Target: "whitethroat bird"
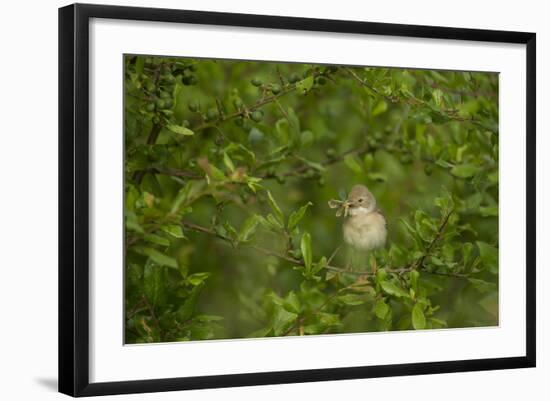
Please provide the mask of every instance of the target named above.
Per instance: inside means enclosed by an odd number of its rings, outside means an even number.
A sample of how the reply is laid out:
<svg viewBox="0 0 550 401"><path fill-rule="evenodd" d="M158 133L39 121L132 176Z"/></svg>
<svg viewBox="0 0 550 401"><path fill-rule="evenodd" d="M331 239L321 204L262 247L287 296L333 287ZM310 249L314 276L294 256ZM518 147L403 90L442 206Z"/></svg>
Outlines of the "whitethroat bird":
<svg viewBox="0 0 550 401"><path fill-rule="evenodd" d="M365 185L355 185L351 190L345 201L339 201L333 200L329 201L329 207L334 208L339 208L336 214L338 216L344 215L343 234L344 241L355 250L366 254L371 251L385 246L387 236L386 221L380 210L378 209L375 197Z"/></svg>

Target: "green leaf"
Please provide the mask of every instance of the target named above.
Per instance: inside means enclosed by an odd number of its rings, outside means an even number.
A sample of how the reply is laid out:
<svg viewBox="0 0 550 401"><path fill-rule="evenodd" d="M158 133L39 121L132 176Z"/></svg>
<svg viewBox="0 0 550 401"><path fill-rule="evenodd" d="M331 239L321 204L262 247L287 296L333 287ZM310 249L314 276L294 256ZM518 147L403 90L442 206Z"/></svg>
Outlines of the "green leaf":
<svg viewBox="0 0 550 401"><path fill-rule="evenodd" d="M314 141L315 137L313 133L311 131L307 130L300 133L300 143L302 147L309 147Z"/></svg>
<svg viewBox="0 0 550 401"><path fill-rule="evenodd" d="M457 177L462 178L469 178L475 175L480 169L478 166L471 164L460 164L462 165L457 165L452 168L450 173Z"/></svg>
<svg viewBox="0 0 550 401"><path fill-rule="evenodd" d="M477 241L476 243L478 247L480 255L481 260L485 268L489 270L492 274L498 274L498 249L495 247L487 243L481 241Z"/></svg>
<svg viewBox="0 0 550 401"><path fill-rule="evenodd" d="M169 240L165 238L155 234L147 234L143 236L145 240L154 244L160 245L163 246L169 246L170 244Z"/></svg>
<svg viewBox="0 0 550 401"><path fill-rule="evenodd" d="M248 241L255 232L257 227L261 220L261 217L257 215L251 215L246 219L241 228L238 236L238 240L244 242Z"/></svg>
<svg viewBox="0 0 550 401"><path fill-rule="evenodd" d="M327 326L337 326L341 324L340 322L340 318L338 314L329 313L323 312L321 312L318 314L320 322Z"/></svg>
<svg viewBox="0 0 550 401"><path fill-rule="evenodd" d="M191 284L191 285L196 286L204 282L211 274L212 273L206 272L198 272L200 273L195 273L188 276L186 280Z"/></svg>
<svg viewBox="0 0 550 401"><path fill-rule="evenodd" d="M410 297L409 293L407 292L403 289L392 282L388 281L381 281L380 284L383 290L383 291L392 296L408 298Z"/></svg>
<svg viewBox="0 0 550 401"><path fill-rule="evenodd" d="M310 167L311 167L316 170L322 172L324 172L326 169L321 163L315 162L299 156L297 156L295 157L302 161Z"/></svg>
<svg viewBox="0 0 550 401"><path fill-rule="evenodd" d="M297 225L304 216L308 208L308 207L313 205L313 203L309 202L308 203L301 207L297 210L292 213L289 217L287 226L289 231L292 231Z"/></svg>
<svg viewBox="0 0 550 401"><path fill-rule="evenodd" d="M388 304L383 301L385 300L380 299L376 302L375 309L375 313L378 318L383 320L387 317L391 310Z"/></svg>
<svg viewBox="0 0 550 401"><path fill-rule="evenodd" d="M229 171L233 172L235 171L235 167L232 160L231 159L227 153L228 152L224 152L223 155L223 160L225 165L229 170Z"/></svg>
<svg viewBox="0 0 550 401"><path fill-rule="evenodd" d="M191 180L186 183L184 187L179 190L172 203L170 211L171 215L181 211L180 210L181 206L185 204L186 201L199 193L202 189L204 185L204 181L193 181Z"/></svg>
<svg viewBox="0 0 550 401"><path fill-rule="evenodd" d="M244 146L244 145L232 142L225 148L225 152L230 153L235 153L239 155L241 159L242 159L247 163L250 165L254 164L256 160L256 157L254 153L249 149Z"/></svg>
<svg viewBox="0 0 550 401"><path fill-rule="evenodd" d="M351 170L356 173L362 173L362 167L360 163L356 158L354 155L346 155L344 158L344 162L347 167Z"/></svg>
<svg viewBox="0 0 550 401"><path fill-rule="evenodd" d="M203 170L207 175L207 177L213 180L218 181L222 181L226 179L225 175L222 171L212 164L206 158L202 158L197 161L197 163Z"/></svg>
<svg viewBox="0 0 550 401"><path fill-rule="evenodd" d="M472 278L468 278L468 280L479 292L484 293L489 292L496 291L497 288L495 283L486 282L486 281L480 279Z"/></svg>
<svg viewBox="0 0 550 401"><path fill-rule="evenodd" d="M136 73L138 76L142 74L144 69L145 57L139 56L136 58L135 65L135 69Z"/></svg>
<svg viewBox="0 0 550 401"><path fill-rule="evenodd" d="M271 214L268 214L267 218L261 221L264 226L269 229L273 231L276 231L283 230L284 226L282 223L277 220L274 215L270 213Z"/></svg>
<svg viewBox="0 0 550 401"><path fill-rule="evenodd" d="M162 305L165 302L166 294L165 284L163 278L163 268L152 262L152 258L145 263L143 279L144 281L143 287L144 293L150 303L156 306Z"/></svg>
<svg viewBox="0 0 550 401"><path fill-rule="evenodd" d="M436 89L432 91L432 97L435 103L438 107L441 107L442 103L443 92L439 89Z"/></svg>
<svg viewBox="0 0 550 401"><path fill-rule="evenodd" d="M287 311L294 313L299 313L301 308L299 299L298 298L294 291L290 291L284 299L283 306Z"/></svg>
<svg viewBox="0 0 550 401"><path fill-rule="evenodd" d="M432 328L440 328L447 327L447 322L443 320L432 317L428 318L428 321L432 323Z"/></svg>
<svg viewBox="0 0 550 401"><path fill-rule="evenodd" d="M201 291L204 286L204 283L201 283L193 288L190 294L187 298L182 306L178 309L176 313L176 317L180 322L184 322L191 318L194 312L195 308L199 295Z"/></svg>
<svg viewBox="0 0 550 401"><path fill-rule="evenodd" d="M484 217L498 217L499 211L499 210L498 206L490 206L488 207L481 207L479 208L480 214Z"/></svg>
<svg viewBox="0 0 550 401"><path fill-rule="evenodd" d="M414 329L419 330L424 329L426 326L426 321L423 310L422 305L418 303L416 304L415 304L412 310L411 316L412 322Z"/></svg>
<svg viewBox="0 0 550 401"><path fill-rule="evenodd" d="M304 232L301 239L301 247L302 255L306 269L307 272L311 271L312 259L311 237L309 233L308 232Z"/></svg>
<svg viewBox="0 0 550 401"><path fill-rule="evenodd" d="M364 297L358 294L354 294L348 293L349 294L342 295L337 297L337 300L347 305L353 306L358 305L365 303L365 301Z"/></svg>
<svg viewBox="0 0 550 401"><path fill-rule="evenodd" d="M412 270L410 273L410 280L412 289L416 292L418 291L418 282L420 274L417 270Z"/></svg>
<svg viewBox="0 0 550 401"><path fill-rule="evenodd" d="M169 225L165 225L161 227L161 230L166 233L176 238L182 239L186 239L186 237L183 233L181 226L173 224Z"/></svg>
<svg viewBox="0 0 550 401"><path fill-rule="evenodd" d="M126 212L125 215L125 226L127 230L132 231L143 234L144 232L143 228L141 226L138 221L136 214L132 212Z"/></svg>
<svg viewBox="0 0 550 401"><path fill-rule="evenodd" d="M383 100L381 100L381 101L377 103L373 109L371 114L374 117L383 113L387 110L387 103Z"/></svg>
<svg viewBox="0 0 550 401"><path fill-rule="evenodd" d="M291 136L291 141L295 142L297 141L301 131L300 121L296 113L293 108L289 107L288 107L287 111L287 115L289 124L289 130L292 137Z"/></svg>
<svg viewBox="0 0 550 401"><path fill-rule="evenodd" d="M175 259L160 252L155 249L146 247L141 250L145 255L149 256L150 259L159 265L164 266L172 267L177 269L178 265L176 259Z"/></svg>
<svg viewBox="0 0 550 401"><path fill-rule="evenodd" d="M285 118L283 118L276 121L275 126L275 133L280 143L288 143L290 138L290 130L289 121Z"/></svg>
<svg viewBox="0 0 550 401"><path fill-rule="evenodd" d="M205 323L219 321L224 320L224 317L215 315L200 315L195 318L197 321Z"/></svg>
<svg viewBox="0 0 550 401"><path fill-rule="evenodd" d="M499 296L498 292L491 292L493 293L489 293L486 297L479 301L479 303L487 312L491 314L495 317L498 317L499 309Z"/></svg>
<svg viewBox="0 0 550 401"><path fill-rule="evenodd" d="M321 334L326 328L327 327L323 324L317 323L319 324L309 324L304 326L304 333L310 335Z"/></svg>
<svg viewBox="0 0 550 401"><path fill-rule="evenodd" d="M285 332L290 326L297 318L298 316L296 313L290 312L280 306L278 306L273 317L273 321L272 325L274 333L277 336L284 334Z"/></svg>
<svg viewBox="0 0 550 401"><path fill-rule="evenodd" d="M472 260L473 244L468 242L467 242L463 244L462 249L462 257L465 269L466 268L468 268Z"/></svg>
<svg viewBox="0 0 550 401"><path fill-rule="evenodd" d="M309 76L296 83L296 87L299 93L303 95L304 95L311 90L312 86L313 86L314 80L313 76Z"/></svg>
<svg viewBox="0 0 550 401"><path fill-rule="evenodd" d="M282 226L284 226L284 217L282 212L277 203L273 197L270 191L267 191L268 198L268 202L271 208L274 213L277 220L281 225Z"/></svg>
<svg viewBox="0 0 550 401"><path fill-rule="evenodd" d="M186 136L190 136L194 135L194 132L191 130L185 127L173 124L169 124L165 127L171 131L180 135Z"/></svg>
<svg viewBox="0 0 550 401"><path fill-rule="evenodd" d="M318 273L320 271L325 268L328 264L328 261L326 257L324 256L322 256L320 260L316 263L313 264L313 268L312 270L314 274Z"/></svg>
<svg viewBox="0 0 550 401"><path fill-rule="evenodd" d="M387 175L383 173L382 173L373 172L368 174L368 178L371 180L379 182L386 182L388 179Z"/></svg>

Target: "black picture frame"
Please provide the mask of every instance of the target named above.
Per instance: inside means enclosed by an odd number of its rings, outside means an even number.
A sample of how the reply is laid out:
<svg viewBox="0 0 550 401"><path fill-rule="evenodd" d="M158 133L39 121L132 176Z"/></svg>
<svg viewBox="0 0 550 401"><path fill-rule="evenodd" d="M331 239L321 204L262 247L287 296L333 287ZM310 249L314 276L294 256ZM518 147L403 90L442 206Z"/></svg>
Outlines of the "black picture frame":
<svg viewBox="0 0 550 401"><path fill-rule="evenodd" d="M536 362L535 311L535 261L536 227L535 187L536 53L536 34L532 33L379 23L272 16L97 5L77 4L59 8L59 391L72 396L85 396L241 386L410 375L534 367ZM89 22L91 18L169 22L227 26L362 34L523 44L526 46L526 149L527 153L526 180L526 309L526 355L517 357L387 365L222 375L95 383L89 382L89 221L89 195L88 102Z"/></svg>

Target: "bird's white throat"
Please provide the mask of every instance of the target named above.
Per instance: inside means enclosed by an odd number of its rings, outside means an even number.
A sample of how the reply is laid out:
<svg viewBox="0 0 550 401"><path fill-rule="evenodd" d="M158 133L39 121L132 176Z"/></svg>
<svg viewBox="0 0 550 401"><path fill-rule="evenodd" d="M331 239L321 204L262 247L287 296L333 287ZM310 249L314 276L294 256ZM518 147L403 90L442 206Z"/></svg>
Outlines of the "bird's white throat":
<svg viewBox="0 0 550 401"><path fill-rule="evenodd" d="M349 208L348 213L349 216L353 216L366 215L373 212L374 211L373 208L368 208L361 206L357 206L359 207L353 207Z"/></svg>

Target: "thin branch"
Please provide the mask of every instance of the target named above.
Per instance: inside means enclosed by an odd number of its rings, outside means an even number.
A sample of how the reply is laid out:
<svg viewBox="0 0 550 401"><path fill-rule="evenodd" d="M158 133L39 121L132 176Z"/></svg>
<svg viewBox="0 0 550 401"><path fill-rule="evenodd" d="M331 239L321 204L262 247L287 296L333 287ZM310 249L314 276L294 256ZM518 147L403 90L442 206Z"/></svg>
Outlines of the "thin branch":
<svg viewBox="0 0 550 401"><path fill-rule="evenodd" d="M162 333L161 329L160 324L156 316L153 306L150 304L145 295L143 295L142 298L150 313L153 321L157 330L159 337L159 338L162 342Z"/></svg>
<svg viewBox="0 0 550 401"><path fill-rule="evenodd" d="M436 235L425 251L423 255L409 266L400 268L386 268L387 273L402 274L410 272L421 267L425 258L429 255L433 247L440 239L443 233L453 211L451 211L445 217ZM268 256L273 256L297 266L305 266L304 262L285 253L273 250L257 245L245 245L249 248ZM230 238L220 234L209 228L185 221L181 221L181 225L186 229L211 235L232 244L235 242ZM373 272L351 270L337 266L331 265L329 260L324 269L338 273L364 277L370 277L375 276ZM424 273L436 275L443 275L451 277L462 277L462 275L453 273L439 273L422 270Z"/></svg>
<svg viewBox="0 0 550 401"><path fill-rule="evenodd" d="M149 145L151 145L155 144L162 129L162 125L158 124L153 124L146 143ZM141 171L136 171L133 176L133 181L137 183L138 184L140 184L145 174L145 170L139 170Z"/></svg>
<svg viewBox="0 0 550 401"><path fill-rule="evenodd" d="M282 88L281 92L275 95L275 94L260 99L251 105L242 107L241 109L237 111L220 118L213 122L200 124L199 126L192 128L192 131L197 132L213 127L220 123L239 117L246 117L250 112L255 110L270 103L279 101L278 99L286 95L295 91L298 87L296 84L288 84L288 86ZM315 78L319 76L329 76L332 72L327 70L323 72L314 72L312 76Z"/></svg>
<svg viewBox="0 0 550 401"><path fill-rule="evenodd" d="M195 180L204 179L205 175L193 171L183 170L178 169L169 167L152 167L141 171L149 172L148 173L167 175L175 177L191 179Z"/></svg>
<svg viewBox="0 0 550 401"><path fill-rule="evenodd" d="M289 255L284 253L269 249L256 245L247 245L246 247L268 256L273 256L298 266L304 266L304 262ZM232 244L233 240L226 236L220 234L209 228L185 221L181 221L181 225L186 229L211 235ZM335 266L328 265L324 267L328 270L360 276L365 276L370 274L366 272L352 271Z"/></svg>
<svg viewBox="0 0 550 401"><path fill-rule="evenodd" d="M311 311L310 316L314 316L321 312L325 307L329 305L329 303L339 295L347 290L353 288L357 282L355 282L345 287L342 287L332 294L328 296L322 304L318 307ZM281 336L288 336L291 332L304 323L307 317L303 316L296 320Z"/></svg>
<svg viewBox="0 0 550 401"><path fill-rule="evenodd" d="M426 257L429 256L432 250L436 243L440 240L452 214L454 213L454 209L451 209L444 218L436 234L426 249L423 255L417 261L413 266L413 270L414 269L421 267Z"/></svg>
<svg viewBox="0 0 550 401"><path fill-rule="evenodd" d="M415 97L410 99L404 99L398 96L388 96L370 84L365 80L360 78L351 68L343 68L351 77L361 85L367 88L377 95L393 103L397 103L402 102L413 106L416 105L422 105L434 111L441 113L450 120L461 122L468 122L488 130L492 131L490 128L486 127L480 122L472 118L467 118L461 117L456 114L456 110L435 110L431 105L424 101Z"/></svg>
<svg viewBox="0 0 550 401"><path fill-rule="evenodd" d="M395 99L388 96L382 93L377 89L371 85L369 85L367 81L360 78L352 69L348 68L344 68L345 71L355 80L361 85L367 88L379 96L384 98L389 101L393 103L397 102L396 101Z"/></svg>
<svg viewBox="0 0 550 401"><path fill-rule="evenodd" d="M138 171L141 172L146 172L196 180L204 179L204 174L200 174L192 171L168 167L168 168L153 167ZM331 158L327 158L318 163L320 165L324 167L341 162L347 155L354 155L361 156L371 150L370 148L365 145L357 149L351 149ZM281 174L281 176L288 177L299 176L312 168L308 164L304 163L293 169L288 170ZM267 179L275 179L276 176L268 173L265 173L257 175L258 178Z"/></svg>

